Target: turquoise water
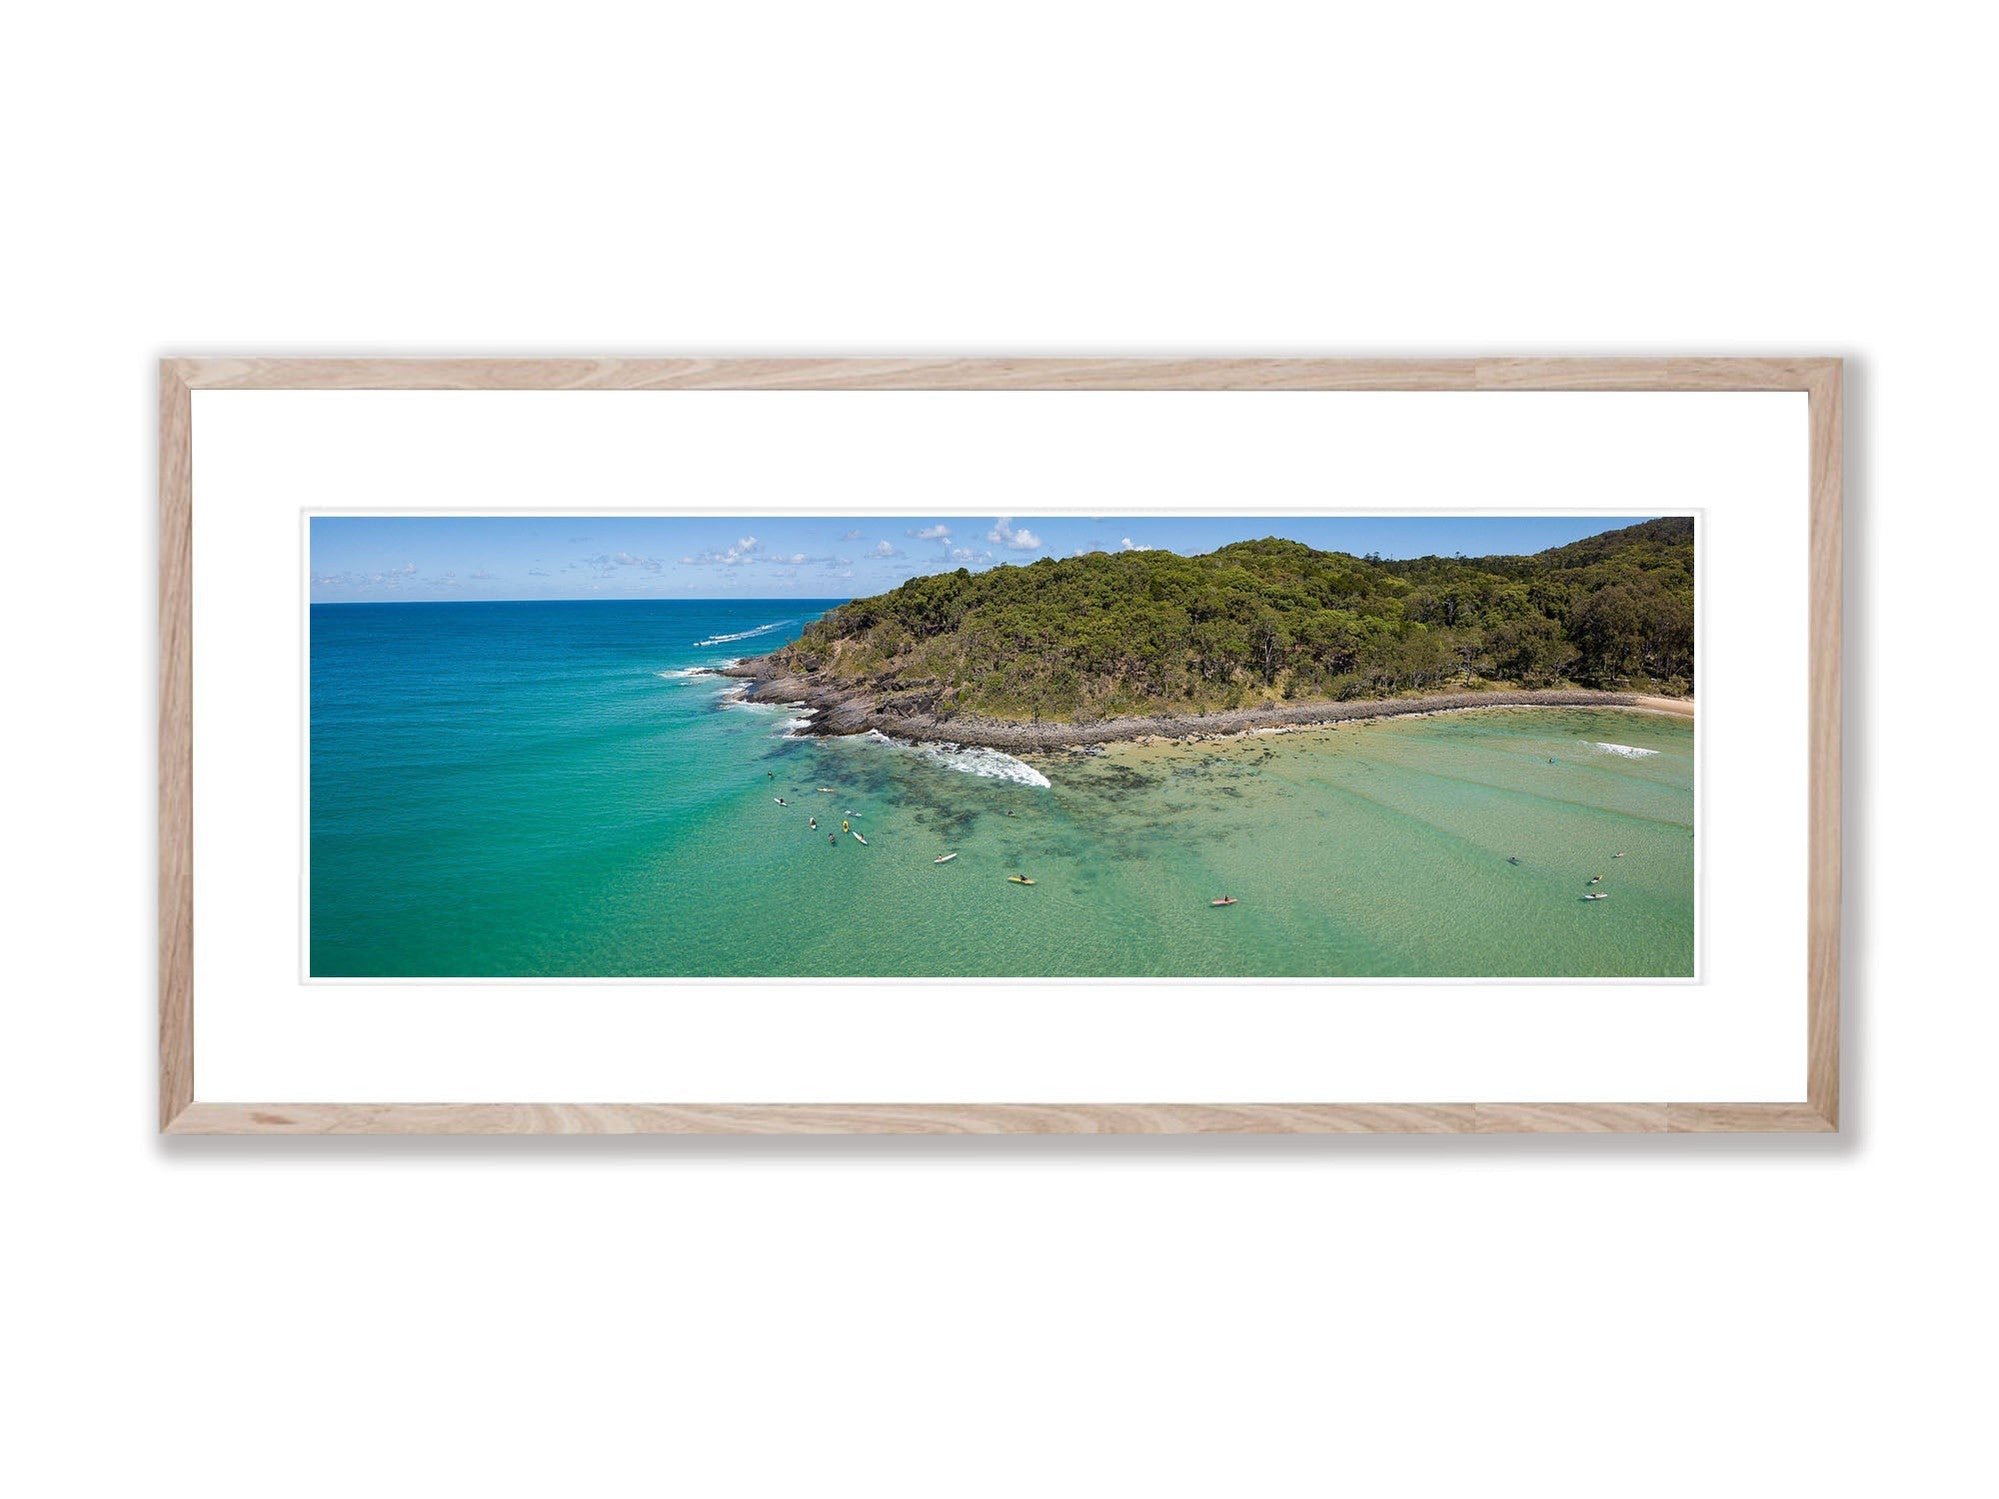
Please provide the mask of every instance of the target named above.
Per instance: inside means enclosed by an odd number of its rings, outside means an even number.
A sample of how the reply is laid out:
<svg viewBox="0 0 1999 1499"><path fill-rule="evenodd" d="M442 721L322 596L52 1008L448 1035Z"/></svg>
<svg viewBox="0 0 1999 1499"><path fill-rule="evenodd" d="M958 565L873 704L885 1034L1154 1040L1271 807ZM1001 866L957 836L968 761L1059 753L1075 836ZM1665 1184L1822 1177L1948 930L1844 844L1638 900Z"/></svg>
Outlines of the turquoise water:
<svg viewBox="0 0 1999 1499"><path fill-rule="evenodd" d="M1693 730L1689 720L1617 710L1498 709L1213 742L1026 757L797 736L790 711L736 702L728 680L696 672L786 642L832 601L594 602L314 606L311 618L311 970L316 977L979 975L1690 976L1694 961ZM1594 873L1611 900L1582 901ZM838 834L845 812L869 842Z"/></svg>

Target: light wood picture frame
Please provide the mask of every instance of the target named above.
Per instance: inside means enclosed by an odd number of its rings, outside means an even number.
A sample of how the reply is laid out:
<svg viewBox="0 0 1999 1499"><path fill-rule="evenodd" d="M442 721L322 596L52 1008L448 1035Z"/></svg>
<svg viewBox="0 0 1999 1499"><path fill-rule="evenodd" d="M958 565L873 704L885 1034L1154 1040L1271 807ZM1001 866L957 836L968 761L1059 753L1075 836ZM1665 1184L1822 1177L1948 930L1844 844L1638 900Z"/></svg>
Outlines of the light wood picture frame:
<svg viewBox="0 0 1999 1499"><path fill-rule="evenodd" d="M1840 1055L1841 536L1842 363L1836 358L719 359L256 358L167 358L160 363L159 816L159 1129L175 1135L398 1134L860 1134L1772 1132L1821 1134L1839 1129ZM193 632L194 390L745 390L1666 391L1802 391L1809 409L1809 731L1807 948L1798 1020L1804 1031L1804 1101L1546 1103L1306 1101L1287 1103L702 1103L371 1103L225 1100L200 1097L195 1073Z"/></svg>

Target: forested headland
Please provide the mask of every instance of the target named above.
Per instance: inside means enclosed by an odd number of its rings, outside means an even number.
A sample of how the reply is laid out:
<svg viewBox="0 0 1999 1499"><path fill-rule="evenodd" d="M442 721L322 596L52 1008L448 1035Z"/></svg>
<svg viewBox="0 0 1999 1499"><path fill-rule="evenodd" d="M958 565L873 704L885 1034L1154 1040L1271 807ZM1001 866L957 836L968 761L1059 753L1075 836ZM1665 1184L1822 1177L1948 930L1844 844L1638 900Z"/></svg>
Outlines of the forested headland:
<svg viewBox="0 0 1999 1499"><path fill-rule="evenodd" d="M1248 708L1498 689L1584 689L1687 697L1694 689L1694 524L1688 517L1654 519L1526 556L1383 558L1321 551L1277 537L1236 543L1197 557L1158 551L1105 553L915 578L890 592L837 606L747 675L806 682L823 691L865 692L943 721L961 714L999 720L1085 723L1120 716L1226 712Z"/></svg>

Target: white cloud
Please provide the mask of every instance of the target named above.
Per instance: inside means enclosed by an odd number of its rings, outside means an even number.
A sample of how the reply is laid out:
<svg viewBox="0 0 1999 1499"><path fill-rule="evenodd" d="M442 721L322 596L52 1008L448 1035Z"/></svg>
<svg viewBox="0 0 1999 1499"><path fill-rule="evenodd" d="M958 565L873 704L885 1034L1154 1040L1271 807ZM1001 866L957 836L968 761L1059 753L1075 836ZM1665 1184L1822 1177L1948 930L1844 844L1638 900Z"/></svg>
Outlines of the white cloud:
<svg viewBox="0 0 1999 1499"><path fill-rule="evenodd" d="M847 542L858 541L864 539L864 532L858 529L855 529L843 534L841 540Z"/></svg>
<svg viewBox="0 0 1999 1499"><path fill-rule="evenodd" d="M757 559L754 555L761 544L755 536L745 536L727 548L718 550L712 548L698 556L684 556L680 559L681 565L704 566L744 566Z"/></svg>
<svg viewBox="0 0 1999 1499"><path fill-rule="evenodd" d="M868 556L879 558L890 558L900 555L899 551L885 538L867 552Z"/></svg>
<svg viewBox="0 0 1999 1499"><path fill-rule="evenodd" d="M493 575L488 571L482 568L469 573L469 577L473 580L478 580L482 581L491 579Z"/></svg>
<svg viewBox="0 0 1999 1499"><path fill-rule="evenodd" d="M1011 518L1002 516L996 519L995 526L988 532L987 541L1017 551L1028 552L1041 550L1043 544L1041 538L1025 527L1016 528L1012 525Z"/></svg>
<svg viewBox="0 0 1999 1499"><path fill-rule="evenodd" d="M919 529L913 528L906 531L906 535L916 539L941 541L950 539L952 533L948 525L941 523Z"/></svg>
<svg viewBox="0 0 1999 1499"><path fill-rule="evenodd" d="M1121 550L1128 552L1154 550L1151 546L1135 544L1130 537L1123 537L1121 541Z"/></svg>

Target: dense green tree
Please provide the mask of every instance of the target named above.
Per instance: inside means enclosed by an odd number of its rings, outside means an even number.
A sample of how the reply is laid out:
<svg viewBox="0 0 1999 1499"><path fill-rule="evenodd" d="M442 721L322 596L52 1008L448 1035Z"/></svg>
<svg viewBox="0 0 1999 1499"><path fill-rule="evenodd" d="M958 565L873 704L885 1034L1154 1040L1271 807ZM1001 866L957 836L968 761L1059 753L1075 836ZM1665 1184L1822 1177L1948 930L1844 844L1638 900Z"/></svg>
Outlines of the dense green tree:
<svg viewBox="0 0 1999 1499"><path fill-rule="evenodd" d="M1483 683L1640 687L1689 693L1693 687L1694 522L1669 517L1638 524L1526 557L1384 559L1323 552L1278 537L1239 543L1194 558L1161 551L1105 554L919 577L890 592L834 608L776 656L782 668L915 695L941 714L968 710L994 716L1062 718L1238 706L1249 700L1379 696Z"/></svg>

